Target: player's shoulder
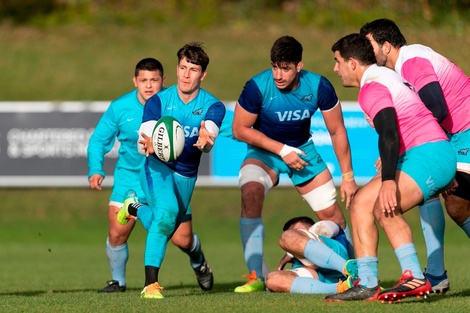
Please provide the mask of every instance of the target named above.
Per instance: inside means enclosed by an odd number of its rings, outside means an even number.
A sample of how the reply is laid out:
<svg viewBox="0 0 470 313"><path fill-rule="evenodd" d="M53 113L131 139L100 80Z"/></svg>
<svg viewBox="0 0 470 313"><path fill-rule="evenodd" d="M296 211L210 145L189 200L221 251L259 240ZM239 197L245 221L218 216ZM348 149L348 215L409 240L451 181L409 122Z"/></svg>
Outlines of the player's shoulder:
<svg viewBox="0 0 470 313"><path fill-rule="evenodd" d="M134 89L120 96L111 102L110 106L118 106L129 105L129 103L133 103L137 101L137 89Z"/></svg>

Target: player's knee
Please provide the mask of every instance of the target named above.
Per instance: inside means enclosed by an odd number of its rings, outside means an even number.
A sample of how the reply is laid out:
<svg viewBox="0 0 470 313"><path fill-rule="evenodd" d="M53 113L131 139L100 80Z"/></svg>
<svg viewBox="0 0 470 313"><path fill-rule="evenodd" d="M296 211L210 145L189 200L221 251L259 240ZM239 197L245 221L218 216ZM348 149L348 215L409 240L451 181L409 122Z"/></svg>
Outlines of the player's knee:
<svg viewBox="0 0 470 313"><path fill-rule="evenodd" d="M262 188L265 196L269 190L273 187L273 183L268 173L258 165L248 164L243 166L240 170L239 177L239 186L243 189L247 189L245 185L249 183L253 183L254 182L260 184L258 188Z"/></svg>
<svg viewBox="0 0 470 313"><path fill-rule="evenodd" d="M164 234L169 236L173 234L176 228L177 212L175 212L167 210L158 210L158 212L152 224L152 228L155 228L160 232Z"/></svg>
<svg viewBox="0 0 470 313"><path fill-rule="evenodd" d="M305 201L309 204L313 211L317 212L328 208L335 204L337 195L336 188L332 179L331 178L328 182L322 185L303 195L302 196Z"/></svg>

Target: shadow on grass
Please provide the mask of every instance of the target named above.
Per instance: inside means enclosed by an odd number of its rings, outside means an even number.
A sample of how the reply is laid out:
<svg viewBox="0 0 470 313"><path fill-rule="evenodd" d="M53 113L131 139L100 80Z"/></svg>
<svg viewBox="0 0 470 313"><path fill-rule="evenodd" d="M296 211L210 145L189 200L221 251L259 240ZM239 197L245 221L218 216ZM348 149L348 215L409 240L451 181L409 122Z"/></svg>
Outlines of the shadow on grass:
<svg viewBox="0 0 470 313"><path fill-rule="evenodd" d="M205 291L201 290L199 286L195 284L166 286L164 291L179 291L187 289L189 294L194 295L201 295L209 293L220 293L233 292L234 288L244 283L240 282L241 283L235 283L215 284L211 291ZM0 291L0 296L17 296L32 297L42 295L52 294L90 292L98 293L98 289L92 288L94 289L79 289L57 290L43 290L23 291L7 292L1 293ZM127 288L127 291L134 292L140 292L143 287L141 288Z"/></svg>

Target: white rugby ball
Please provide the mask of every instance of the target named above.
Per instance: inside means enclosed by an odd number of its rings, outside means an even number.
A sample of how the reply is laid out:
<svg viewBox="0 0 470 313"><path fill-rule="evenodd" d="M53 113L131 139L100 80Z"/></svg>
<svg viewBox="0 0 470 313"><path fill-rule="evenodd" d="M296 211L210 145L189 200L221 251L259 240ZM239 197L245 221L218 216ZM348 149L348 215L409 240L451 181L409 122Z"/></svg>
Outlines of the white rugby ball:
<svg viewBox="0 0 470 313"><path fill-rule="evenodd" d="M166 162L172 162L176 160L181 154L184 148L185 140L184 131L182 126L174 117L170 116L162 116L157 122L154 128L152 135L152 144L156 155L161 161Z"/></svg>

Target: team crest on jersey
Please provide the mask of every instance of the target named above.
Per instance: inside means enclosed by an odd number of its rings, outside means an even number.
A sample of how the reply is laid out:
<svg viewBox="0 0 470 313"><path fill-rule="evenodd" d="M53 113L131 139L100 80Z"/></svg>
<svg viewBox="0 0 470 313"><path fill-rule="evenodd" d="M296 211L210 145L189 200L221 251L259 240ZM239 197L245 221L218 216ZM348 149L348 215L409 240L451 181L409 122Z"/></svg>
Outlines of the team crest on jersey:
<svg viewBox="0 0 470 313"><path fill-rule="evenodd" d="M302 103L303 102L308 102L312 101L313 97L313 95L311 94L308 95L304 96L301 98Z"/></svg>
<svg viewBox="0 0 470 313"><path fill-rule="evenodd" d="M191 113L194 115L202 115L203 111L203 109L201 108L196 110L195 110Z"/></svg>
<svg viewBox="0 0 470 313"><path fill-rule="evenodd" d="M470 149L468 148L464 148L466 149L461 149L458 151L458 155L462 155L467 156Z"/></svg>

